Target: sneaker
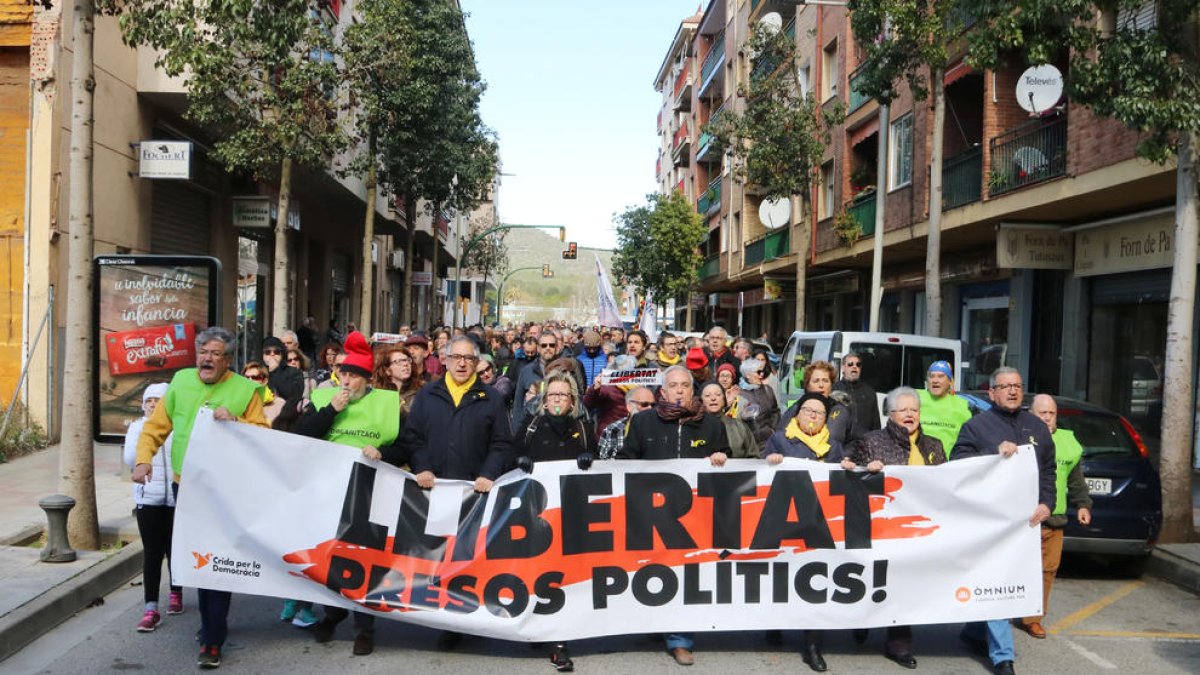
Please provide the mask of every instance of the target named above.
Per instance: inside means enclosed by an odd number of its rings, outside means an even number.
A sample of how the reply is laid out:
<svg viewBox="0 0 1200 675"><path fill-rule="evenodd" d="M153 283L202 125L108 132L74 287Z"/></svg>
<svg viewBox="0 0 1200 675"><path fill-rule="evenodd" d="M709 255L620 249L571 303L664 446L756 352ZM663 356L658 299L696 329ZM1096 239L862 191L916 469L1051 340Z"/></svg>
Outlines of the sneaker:
<svg viewBox="0 0 1200 675"><path fill-rule="evenodd" d="M302 628L308 628L318 623L318 620L315 614L310 608L305 607L298 610L292 620L292 625Z"/></svg>
<svg viewBox="0 0 1200 675"><path fill-rule="evenodd" d="M220 652L220 647L217 645L206 645L201 648L197 663L201 668L210 669L214 669L219 667L221 663Z"/></svg>
<svg viewBox="0 0 1200 675"><path fill-rule="evenodd" d="M137 632L153 632L161 622L161 617L158 611L151 610L147 610L137 625Z"/></svg>
<svg viewBox="0 0 1200 675"><path fill-rule="evenodd" d="M284 622L292 621L297 613L297 601L293 600L284 600L283 607L280 616L280 620Z"/></svg>
<svg viewBox="0 0 1200 675"><path fill-rule="evenodd" d="M552 664L558 672L573 672L573 661L570 659L568 650L565 644L560 643L555 647L550 656L550 660Z"/></svg>
<svg viewBox="0 0 1200 675"><path fill-rule="evenodd" d="M167 615L178 615L184 613L182 593L180 592L170 592L169 597Z"/></svg>

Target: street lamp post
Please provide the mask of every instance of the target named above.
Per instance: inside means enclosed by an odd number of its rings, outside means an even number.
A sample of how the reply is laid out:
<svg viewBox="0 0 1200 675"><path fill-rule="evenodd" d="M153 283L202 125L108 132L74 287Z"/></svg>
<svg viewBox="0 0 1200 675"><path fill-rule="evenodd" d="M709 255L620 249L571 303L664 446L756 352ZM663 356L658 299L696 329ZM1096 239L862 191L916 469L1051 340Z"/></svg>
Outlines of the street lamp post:
<svg viewBox="0 0 1200 675"><path fill-rule="evenodd" d="M503 288L508 279L518 272L534 270L543 270L543 277L553 277L552 271L547 274L549 266L548 263L540 266L530 266L514 269L504 276L499 285L496 302L497 307L496 320L497 324L501 323L501 317L503 301Z"/></svg>
<svg viewBox="0 0 1200 675"><path fill-rule="evenodd" d="M541 229L558 228L560 241L565 241L565 227L561 226L531 225L505 225L501 224L488 229L471 238L456 258L456 280L454 292L454 306L452 324L452 328L458 327L458 302L461 295L462 263L476 244L486 237L502 230L515 229Z"/></svg>

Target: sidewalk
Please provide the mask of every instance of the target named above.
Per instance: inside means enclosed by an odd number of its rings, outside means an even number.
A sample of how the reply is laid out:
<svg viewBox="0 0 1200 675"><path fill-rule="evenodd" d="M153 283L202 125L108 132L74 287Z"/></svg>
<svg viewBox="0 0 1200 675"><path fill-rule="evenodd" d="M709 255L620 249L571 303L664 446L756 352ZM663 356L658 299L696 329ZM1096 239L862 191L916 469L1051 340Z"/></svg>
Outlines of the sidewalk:
<svg viewBox="0 0 1200 675"><path fill-rule="evenodd" d="M102 542L107 545L122 541L130 544L119 549L108 546L101 552L79 551L77 560L70 563L42 563L39 559L40 549L25 544L37 539L46 528L46 516L37 504L39 499L58 492L59 450L57 446L0 465L0 661L82 609L126 582L141 571L141 547L132 510L131 484L122 465L120 446L95 444L95 481Z"/></svg>

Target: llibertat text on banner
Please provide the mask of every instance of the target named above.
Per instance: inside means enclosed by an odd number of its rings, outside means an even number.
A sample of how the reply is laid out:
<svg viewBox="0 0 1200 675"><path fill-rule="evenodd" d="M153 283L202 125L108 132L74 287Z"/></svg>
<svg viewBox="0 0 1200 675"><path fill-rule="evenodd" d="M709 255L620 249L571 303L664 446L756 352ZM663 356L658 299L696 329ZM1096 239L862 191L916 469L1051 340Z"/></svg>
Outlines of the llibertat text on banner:
<svg viewBox="0 0 1200 675"><path fill-rule="evenodd" d="M444 480L423 491L408 473L368 460L352 448L232 422L217 422L206 409L196 422L181 481L174 539L175 578L181 585L319 602L438 628L513 640L552 641L614 634L719 630L837 628L948 623L1027 616L1041 612L1040 534L1027 523L1036 501L1036 468L1032 453L969 459L935 467L892 467L880 474L842 471L835 465L788 459L776 467L759 460L731 460L718 469L703 460L601 461L585 472L571 462L550 462L500 477L489 494L475 493L468 482Z"/></svg>

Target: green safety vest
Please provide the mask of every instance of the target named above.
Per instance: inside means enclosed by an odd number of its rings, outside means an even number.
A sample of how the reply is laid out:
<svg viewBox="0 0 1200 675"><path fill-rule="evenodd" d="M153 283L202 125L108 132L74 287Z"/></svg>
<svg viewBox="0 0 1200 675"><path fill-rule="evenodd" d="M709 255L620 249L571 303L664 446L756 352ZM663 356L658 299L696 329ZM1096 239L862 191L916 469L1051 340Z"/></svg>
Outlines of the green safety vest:
<svg viewBox="0 0 1200 675"><path fill-rule="evenodd" d="M1068 477L1072 470L1081 461L1083 449L1072 431L1060 428L1052 436L1056 451L1056 501L1054 510L1052 515L1062 515L1066 513L1066 505Z"/></svg>
<svg viewBox="0 0 1200 675"><path fill-rule="evenodd" d="M178 371L174 376L162 401L171 420L174 435L172 443L172 466L174 473L180 476L196 415L202 406L215 409L223 407L236 417L242 417L254 395L262 387L254 382L235 373L215 384L206 384L200 379L196 367Z"/></svg>
<svg viewBox="0 0 1200 675"><path fill-rule="evenodd" d="M948 394L936 400L924 388L917 392L920 399L921 427L926 435L939 439L948 458L957 439L961 428L972 416L966 400L953 394Z"/></svg>
<svg viewBox="0 0 1200 675"><path fill-rule="evenodd" d="M395 391L373 388L359 400L351 403L335 416L334 422L325 436L325 440L357 448L369 446L378 448L393 444L399 435L401 407L399 393ZM319 410L329 405L339 390L335 388L322 388L312 391L311 400L314 407Z"/></svg>

